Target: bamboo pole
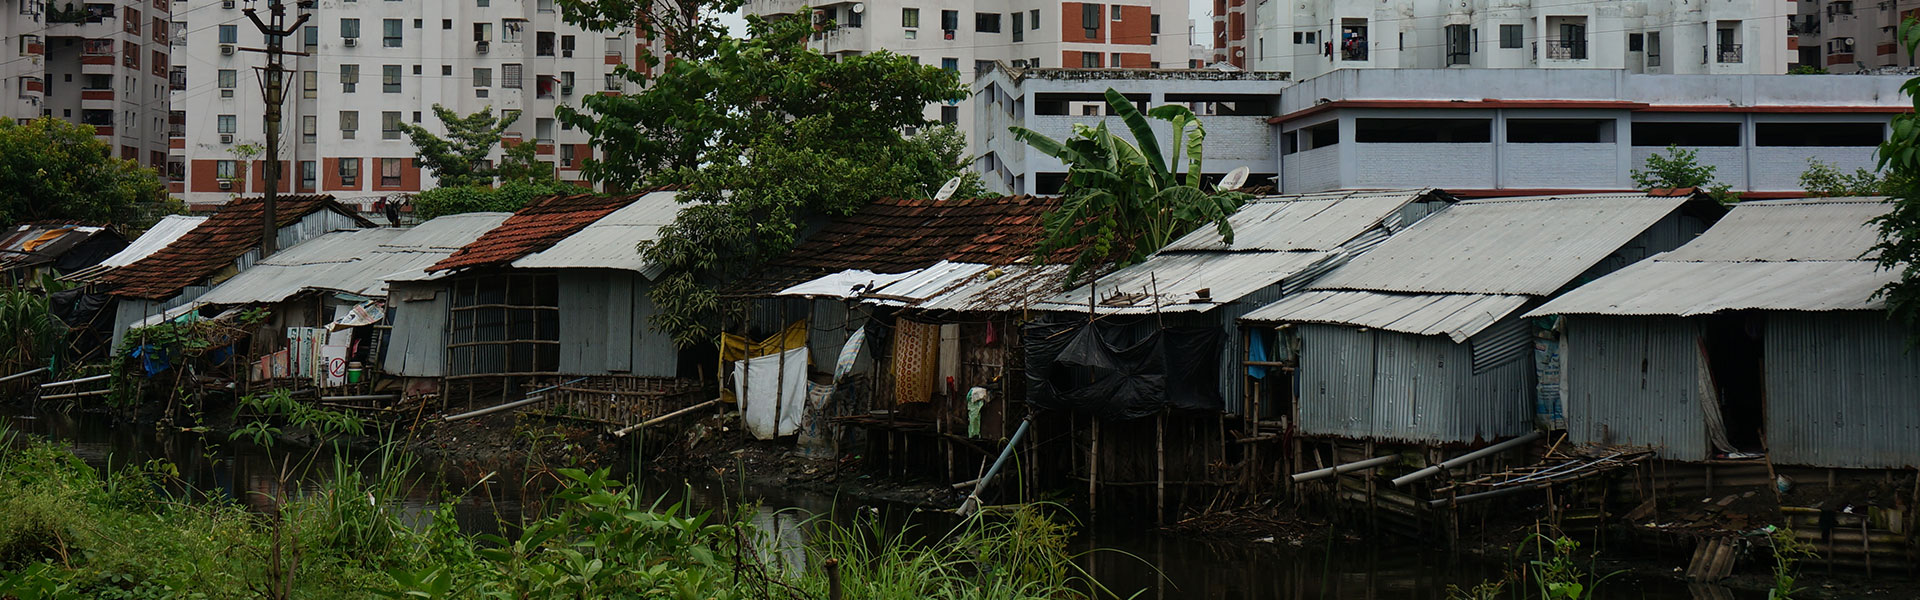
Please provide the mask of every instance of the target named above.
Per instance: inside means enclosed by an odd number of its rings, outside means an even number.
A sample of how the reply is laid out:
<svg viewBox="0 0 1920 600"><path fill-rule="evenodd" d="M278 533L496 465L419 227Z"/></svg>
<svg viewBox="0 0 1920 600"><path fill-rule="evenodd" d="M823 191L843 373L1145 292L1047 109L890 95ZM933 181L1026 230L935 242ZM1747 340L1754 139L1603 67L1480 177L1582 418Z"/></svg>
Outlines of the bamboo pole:
<svg viewBox="0 0 1920 600"><path fill-rule="evenodd" d="M1089 524L1091 525L1097 516L1097 506L1099 474L1099 458L1100 430L1098 417L1094 416L1090 419L1092 423L1091 428L1091 441L1089 455L1088 491L1089 497Z"/></svg>
<svg viewBox="0 0 1920 600"><path fill-rule="evenodd" d="M531 392L521 400L502 404L465 413L447 416L443 420L447 422L451 422L512 409L531 404L545 401L547 398L544 393L566 385L577 383L587 378L581 377L564 383L537 389Z"/></svg>
<svg viewBox="0 0 1920 600"><path fill-rule="evenodd" d="M683 408L661 416L650 419L614 432L615 437L623 437L637 430L684 415L720 402L718 398Z"/></svg>
<svg viewBox="0 0 1920 600"><path fill-rule="evenodd" d="M1166 412L1164 410L1156 417L1156 451L1157 463L1156 486L1156 524L1165 525L1165 499L1166 465L1164 434Z"/></svg>
<svg viewBox="0 0 1920 600"><path fill-rule="evenodd" d="M43 396L40 398L45 400L71 398L97 396L110 394L114 390L108 389L103 389L99 390L94 390L79 392L62 394Z"/></svg>
<svg viewBox="0 0 1920 600"><path fill-rule="evenodd" d="M43 371L47 371L48 367L40 367L0 378L0 383L4 383L32 375Z"/></svg>
<svg viewBox="0 0 1920 600"><path fill-rule="evenodd" d="M108 379L114 376L110 373L105 374L69 380L41 384L39 388L44 389Z"/></svg>

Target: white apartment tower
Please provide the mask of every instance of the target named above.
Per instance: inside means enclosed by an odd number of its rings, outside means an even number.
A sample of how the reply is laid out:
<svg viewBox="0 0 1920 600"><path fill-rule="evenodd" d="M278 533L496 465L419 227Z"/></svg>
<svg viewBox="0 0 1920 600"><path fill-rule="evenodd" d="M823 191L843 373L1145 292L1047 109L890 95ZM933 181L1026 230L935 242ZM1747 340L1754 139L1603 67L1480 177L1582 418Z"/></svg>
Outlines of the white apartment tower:
<svg viewBox="0 0 1920 600"><path fill-rule="evenodd" d="M1898 42L1897 29L1904 18L1920 16L1920 0L1798 0L1798 13L1793 18L1792 28L1798 65L1825 69L1829 73L1849 73L1883 67L1911 67L1915 63Z"/></svg>
<svg viewBox="0 0 1920 600"><path fill-rule="evenodd" d="M1795 2L1775 0L1399 0L1392 2L1348 0L1217 0L1215 38L1216 58L1246 53L1252 69L1287 71L1298 81L1343 68L1597 68L1661 74L1780 74L1799 57L1789 50L1789 16L1796 12Z"/></svg>
<svg viewBox="0 0 1920 600"><path fill-rule="evenodd" d="M168 0L124 0L109 2L78 2L67 0L0 0L0 117L23 120L45 116L94 125L97 138L108 143L119 156L158 169L165 167L167 155L168 76L173 53L170 44L169 14L175 6Z"/></svg>
<svg viewBox="0 0 1920 600"><path fill-rule="evenodd" d="M553 0L450 0L442 3L404 0L304 0L300 10L313 16L285 48L307 54L286 59L290 74L282 127L282 192L331 194L344 201L361 203L435 187L433 177L414 164L415 149L398 126L401 122L440 127L431 107L437 103L463 115L489 107L498 113L520 112L502 144L534 141L541 160L553 164L562 180L580 180L580 161L591 153L586 133L560 125L553 112L560 105L577 105L587 94L623 92L623 81L611 75L618 64L645 65L633 58L647 49L631 35L586 31L564 22ZM243 0L192 0L174 26L187 45L185 70L175 74L174 169L184 176L174 191L192 204L222 202L236 194L264 192L264 156L248 156L249 145L264 147L264 102L257 74L266 56L241 49L263 47L263 36L241 11L252 5L266 19L266 3ZM297 10L288 2L289 24Z"/></svg>
<svg viewBox="0 0 1920 600"><path fill-rule="evenodd" d="M1112 0L1101 4L1051 0L748 0L743 11L764 16L790 15L809 5L817 20L830 20L839 26L814 38L813 47L830 55L860 55L884 49L958 72L962 86L970 86L978 74L990 71L996 61L1018 68L1056 68L1175 69L1191 67L1191 29L1185 0ZM928 107L928 119L955 124L963 131L972 132L973 110L966 101ZM968 146L978 153L979 145L970 138Z"/></svg>

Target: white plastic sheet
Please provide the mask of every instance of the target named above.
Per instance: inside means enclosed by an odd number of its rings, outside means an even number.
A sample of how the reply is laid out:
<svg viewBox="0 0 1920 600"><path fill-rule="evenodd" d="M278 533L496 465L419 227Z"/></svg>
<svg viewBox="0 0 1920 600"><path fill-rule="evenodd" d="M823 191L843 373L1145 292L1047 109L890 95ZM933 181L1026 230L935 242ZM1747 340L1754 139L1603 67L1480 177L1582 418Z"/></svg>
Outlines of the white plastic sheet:
<svg viewBox="0 0 1920 600"><path fill-rule="evenodd" d="M734 379L736 397L741 401L743 414L749 430L756 438L764 440L797 433L803 416L807 393L808 349L801 347L783 352L735 362Z"/></svg>

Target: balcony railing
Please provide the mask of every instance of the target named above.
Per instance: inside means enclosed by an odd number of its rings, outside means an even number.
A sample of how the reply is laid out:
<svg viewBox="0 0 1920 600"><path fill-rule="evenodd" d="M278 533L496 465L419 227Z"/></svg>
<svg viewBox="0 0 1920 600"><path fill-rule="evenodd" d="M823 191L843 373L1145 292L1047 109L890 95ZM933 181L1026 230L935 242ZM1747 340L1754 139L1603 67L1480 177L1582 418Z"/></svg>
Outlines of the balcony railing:
<svg viewBox="0 0 1920 600"><path fill-rule="evenodd" d="M1549 59L1562 60L1584 60L1588 59L1587 46L1587 39L1567 39L1551 38L1546 41L1546 50L1545 57Z"/></svg>
<svg viewBox="0 0 1920 600"><path fill-rule="evenodd" d="M1343 61L1365 61L1369 59L1368 47L1365 38L1359 38L1344 46L1341 50L1341 56Z"/></svg>
<svg viewBox="0 0 1920 600"><path fill-rule="evenodd" d="M1743 62L1742 44L1720 44L1717 48L1717 62L1722 63L1739 63Z"/></svg>

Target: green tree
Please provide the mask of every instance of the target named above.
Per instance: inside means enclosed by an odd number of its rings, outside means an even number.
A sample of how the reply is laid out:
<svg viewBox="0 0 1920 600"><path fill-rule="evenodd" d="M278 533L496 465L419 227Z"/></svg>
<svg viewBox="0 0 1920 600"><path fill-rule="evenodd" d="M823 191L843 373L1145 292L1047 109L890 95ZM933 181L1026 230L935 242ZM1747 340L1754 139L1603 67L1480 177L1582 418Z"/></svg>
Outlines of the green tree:
<svg viewBox="0 0 1920 600"><path fill-rule="evenodd" d="M437 178L440 186L464 186L489 185L494 182L495 170L487 165L487 158L501 142L503 134L520 116L520 111L511 111L504 117L496 116L490 105L464 117L436 103L432 108L447 133L443 138L424 127L407 123L399 124L416 148L420 166L430 169Z"/></svg>
<svg viewBox="0 0 1920 600"><path fill-rule="evenodd" d="M1043 221L1047 236L1036 252L1042 258L1064 249L1078 248L1069 272L1070 280L1091 269L1110 263L1120 266L1137 263L1179 237L1211 222L1229 245L1234 237L1227 219L1248 196L1240 192L1202 189L1202 151L1205 133L1200 121L1185 105L1156 106L1143 115L1128 98L1109 87L1105 100L1131 132L1133 142L1119 138L1102 122L1096 125L1075 124L1073 137L1063 142L1023 128L1010 128L1014 136L1043 153L1059 159L1069 167L1061 208L1048 214ZM1171 130L1172 155L1164 156L1147 119L1167 120Z"/></svg>
<svg viewBox="0 0 1920 600"><path fill-rule="evenodd" d="M95 138L93 127L44 117L21 124L9 119L0 119L0 223L52 219L136 225L169 206L166 189L155 171L134 161L114 157L110 145Z"/></svg>
<svg viewBox="0 0 1920 600"><path fill-rule="evenodd" d="M641 253L666 269L651 293L661 310L652 323L683 345L712 342L717 305L713 282L749 274L768 259L791 251L808 219L848 215L878 198L923 196L963 170L964 160L956 160L953 132L903 136L902 128L929 126L922 115L927 105L963 97L957 74L885 51L833 60L805 46L816 29L808 19L765 20L750 16L747 39L725 38L694 47L706 57L678 55L636 94L589 96L580 111L561 106L559 118L589 133L602 158L583 161L587 177L616 189L679 184L684 207L674 222L661 229L657 240L639 245ZM632 81L646 81L636 71L621 70Z"/></svg>
<svg viewBox="0 0 1920 600"><path fill-rule="evenodd" d="M1907 326L1911 342L1920 342L1920 188L1914 184L1920 180L1920 117L1911 111L1894 116L1892 122L1892 135L1878 148L1879 168L1898 183L1891 192L1891 210L1871 222L1878 227L1879 239L1871 251L1881 268L1897 272L1900 278L1878 290L1875 297L1885 299L1891 318ZM1908 17L1899 28L1899 40L1911 56L1920 44L1920 22ZM1920 110L1920 76L1904 83L1901 90L1910 97L1916 110Z"/></svg>
<svg viewBox="0 0 1920 600"><path fill-rule="evenodd" d="M1693 188L1704 192L1722 204L1731 204L1738 201L1739 197L1729 186L1716 180L1717 166L1700 164L1697 159L1698 151L1671 145L1666 150L1666 156L1656 153L1649 156L1645 164L1645 170L1633 169L1630 174L1635 184L1642 189L1668 189Z"/></svg>
<svg viewBox="0 0 1920 600"><path fill-rule="evenodd" d="M1801 187L1811 195L1820 197L1879 196L1892 194L1899 187L1892 179L1878 172L1864 168L1858 168L1852 173L1845 173L1834 165L1815 158L1809 158L1807 170L1798 177Z"/></svg>
<svg viewBox="0 0 1920 600"><path fill-rule="evenodd" d="M411 202L420 219L431 219L446 215L476 212L513 212L525 206L535 198L551 195L587 193L591 190L567 183L556 181L508 181L496 187L472 186L441 187L419 193Z"/></svg>

